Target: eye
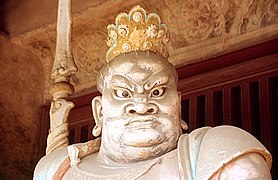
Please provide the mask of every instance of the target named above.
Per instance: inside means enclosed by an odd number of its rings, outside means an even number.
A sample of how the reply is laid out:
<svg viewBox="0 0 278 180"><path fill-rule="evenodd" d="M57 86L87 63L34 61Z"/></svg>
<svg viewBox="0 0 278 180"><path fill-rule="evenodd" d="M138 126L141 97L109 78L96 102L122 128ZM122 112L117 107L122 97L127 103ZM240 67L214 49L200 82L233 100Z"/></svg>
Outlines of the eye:
<svg viewBox="0 0 278 180"><path fill-rule="evenodd" d="M131 94L128 90L124 89L117 89L116 91L115 89L115 94L117 97L124 98L130 98L131 96Z"/></svg>
<svg viewBox="0 0 278 180"><path fill-rule="evenodd" d="M154 98L156 98L160 97L165 93L166 89L166 87L165 86L161 86L161 87L154 88L151 92L150 96Z"/></svg>

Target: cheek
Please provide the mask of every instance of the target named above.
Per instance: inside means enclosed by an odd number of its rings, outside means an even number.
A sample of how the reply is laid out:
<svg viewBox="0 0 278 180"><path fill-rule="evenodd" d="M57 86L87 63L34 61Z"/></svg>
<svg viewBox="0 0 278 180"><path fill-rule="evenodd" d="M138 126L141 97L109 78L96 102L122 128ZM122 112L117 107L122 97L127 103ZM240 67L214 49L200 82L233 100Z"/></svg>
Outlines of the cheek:
<svg viewBox="0 0 278 180"><path fill-rule="evenodd" d="M162 99L157 101L159 109L162 113L165 113L175 117L179 118L180 108L180 99L178 94L176 93L168 93L166 97Z"/></svg>
<svg viewBox="0 0 278 180"><path fill-rule="evenodd" d="M102 133L102 137L107 139L104 141L107 142L116 142L120 141L122 134L124 131L123 127L124 127L120 121L118 121L110 119L106 119L103 125Z"/></svg>
<svg viewBox="0 0 278 180"><path fill-rule="evenodd" d="M111 96L103 96L102 100L102 104L103 110L102 108L102 113L104 117L104 118L115 117L123 116L125 112L125 107L127 103L128 102L116 100Z"/></svg>
<svg viewBox="0 0 278 180"><path fill-rule="evenodd" d="M179 125L178 121L179 122L177 118L167 118L169 119L164 119L164 120L159 128L162 131L160 132L174 133L179 131Z"/></svg>

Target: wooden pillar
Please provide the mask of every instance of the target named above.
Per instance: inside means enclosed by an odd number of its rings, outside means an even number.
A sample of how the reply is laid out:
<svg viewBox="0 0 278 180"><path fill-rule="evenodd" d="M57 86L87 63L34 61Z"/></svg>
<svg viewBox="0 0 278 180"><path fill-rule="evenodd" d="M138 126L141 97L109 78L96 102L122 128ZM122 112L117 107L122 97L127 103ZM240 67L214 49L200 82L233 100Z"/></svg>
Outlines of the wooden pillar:
<svg viewBox="0 0 278 180"><path fill-rule="evenodd" d="M260 117L261 115L260 120L261 134L262 138L261 136L262 143L269 149L272 149L271 144L271 127L269 105L269 86L269 82L268 78L263 78L259 80L259 84L260 90L259 88L260 100L260 112L261 110Z"/></svg>
<svg viewBox="0 0 278 180"><path fill-rule="evenodd" d="M190 111L189 116L189 122L188 127L189 125L189 130L190 132L195 129L196 129L197 125L197 113L196 115L197 111L197 98L198 97L194 96L190 98L189 103L190 104L189 107Z"/></svg>
<svg viewBox="0 0 278 180"><path fill-rule="evenodd" d="M251 133L252 133L252 124L250 114L250 98L249 83L247 82L243 82L242 87L241 101L242 103L242 125L244 129Z"/></svg>
<svg viewBox="0 0 278 180"><path fill-rule="evenodd" d="M230 87L226 87L225 89L224 87L223 94L223 107L224 105L223 109L224 119L224 124L231 125L232 125L231 112L231 89Z"/></svg>
<svg viewBox="0 0 278 180"><path fill-rule="evenodd" d="M206 98L206 106L205 104L206 108L205 106L206 110L206 114L205 112L206 116L205 120L206 125L210 126L214 126L214 122L213 115L214 111L213 100L213 91L209 91L208 93L207 91Z"/></svg>

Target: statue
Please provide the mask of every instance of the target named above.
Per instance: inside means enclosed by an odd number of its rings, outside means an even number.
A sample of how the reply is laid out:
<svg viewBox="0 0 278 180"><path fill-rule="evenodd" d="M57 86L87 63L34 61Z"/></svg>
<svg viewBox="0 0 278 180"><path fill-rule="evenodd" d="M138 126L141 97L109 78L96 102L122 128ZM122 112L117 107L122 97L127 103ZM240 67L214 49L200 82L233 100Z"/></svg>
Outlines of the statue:
<svg viewBox="0 0 278 180"><path fill-rule="evenodd" d="M225 125L217 127L205 127L195 130L189 134L182 134L182 129L187 130L187 124L181 120L180 94L177 90L177 74L174 67L167 60L166 44L169 39L166 25L161 23L159 16L153 13L147 14L141 6L134 6L128 14L122 13L116 17L116 23L108 26L108 44L110 48L107 53L107 65L101 69L98 79L98 88L102 95L94 98L92 102L92 108L96 125L93 130L93 136L101 136L101 143L100 138L81 144L72 145L67 148L60 148L50 153L41 159L35 170L34 179L143 179L183 179L187 180L200 179L271 179L270 171L272 160L271 156L265 147L250 134L239 128Z"/></svg>

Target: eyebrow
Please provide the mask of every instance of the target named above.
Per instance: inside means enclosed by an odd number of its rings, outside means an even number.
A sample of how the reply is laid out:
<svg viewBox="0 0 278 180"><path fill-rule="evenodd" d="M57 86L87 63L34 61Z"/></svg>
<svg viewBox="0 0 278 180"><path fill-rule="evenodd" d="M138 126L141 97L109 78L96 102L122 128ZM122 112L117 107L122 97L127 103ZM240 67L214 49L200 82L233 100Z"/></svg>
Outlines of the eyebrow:
<svg viewBox="0 0 278 180"><path fill-rule="evenodd" d="M169 80L169 75L168 77L167 73L162 71L162 72L157 73L149 77L145 85L144 86L145 89L148 90L149 90L155 87L167 84Z"/></svg>
<svg viewBox="0 0 278 180"><path fill-rule="evenodd" d="M126 77L119 75L113 75L111 83L113 88L124 88L132 90L134 89L133 86Z"/></svg>

